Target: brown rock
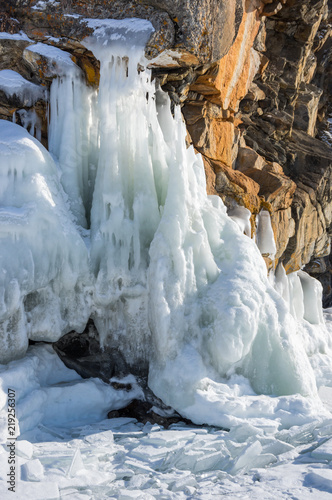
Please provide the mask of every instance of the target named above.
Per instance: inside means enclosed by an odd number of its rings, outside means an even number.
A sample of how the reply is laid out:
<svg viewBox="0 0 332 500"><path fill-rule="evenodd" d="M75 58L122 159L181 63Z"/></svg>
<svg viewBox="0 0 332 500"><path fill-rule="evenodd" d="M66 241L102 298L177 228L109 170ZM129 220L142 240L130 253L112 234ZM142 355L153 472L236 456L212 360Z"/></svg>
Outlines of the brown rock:
<svg viewBox="0 0 332 500"><path fill-rule="evenodd" d="M220 161L229 166L232 166L233 158L234 126L231 122L220 120L210 120L206 118L198 121L192 126L188 125L188 129L194 144L197 150L210 158Z"/></svg>
<svg viewBox="0 0 332 500"><path fill-rule="evenodd" d="M238 34L232 46L226 55L221 59L219 63L210 70L204 75L198 78L196 82L191 86L191 90L201 93L214 102L220 104L224 109L237 110L239 102L247 93L249 87L257 70L260 65L260 60L257 54L252 48L254 40L258 32L260 24L257 12L254 7L255 2L251 1L246 3L246 9L242 19Z"/></svg>
<svg viewBox="0 0 332 500"><path fill-rule="evenodd" d="M206 186L207 194L210 195L217 195L218 193L216 190L216 173L212 166L211 162L203 155L202 156L203 160L206 179Z"/></svg>
<svg viewBox="0 0 332 500"><path fill-rule="evenodd" d="M265 201L271 205L274 210L286 209L290 207L292 202L294 193L297 185L288 177L282 174L274 172L272 167L267 163L264 168L261 170L255 168L247 169L244 173L256 182L260 186L259 195L264 197Z"/></svg>
<svg viewBox="0 0 332 500"><path fill-rule="evenodd" d="M212 168L215 173L216 178L215 183L215 190L227 205L231 200L235 200L240 205L249 209L251 213L258 213L260 207L261 201L258 195L260 187L256 182L240 172L233 170L223 163L219 161L213 160L203 157L205 163L209 163L207 168Z"/></svg>
<svg viewBox="0 0 332 500"><path fill-rule="evenodd" d="M252 149L248 147L239 147L236 163L236 169L244 173L249 169L253 169L262 170L266 162L264 158L260 156L257 152Z"/></svg>

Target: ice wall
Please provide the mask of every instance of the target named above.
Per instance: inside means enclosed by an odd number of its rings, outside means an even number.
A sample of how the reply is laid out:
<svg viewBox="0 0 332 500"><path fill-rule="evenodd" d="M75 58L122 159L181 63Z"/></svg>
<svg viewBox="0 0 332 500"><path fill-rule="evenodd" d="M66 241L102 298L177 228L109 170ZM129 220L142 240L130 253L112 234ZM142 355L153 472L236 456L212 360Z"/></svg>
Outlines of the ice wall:
<svg viewBox="0 0 332 500"><path fill-rule="evenodd" d="M183 414L197 422L227 426L244 415L254 415L268 428L271 417L287 424L287 415L297 409L302 416L314 408L305 398L284 396L297 393L314 398L316 394L315 373L323 377L328 366L331 370L331 341L322 319L317 286L303 273L287 279L282 268L278 271L274 288L266 276L266 268L258 247L243 231L249 233L247 213L234 212L232 221L219 197L207 197L202 159L185 142L186 131L179 108L172 117L168 96L153 85L142 51L152 29L146 21L101 21L100 27L90 20L96 31L85 43L101 62L101 78L98 98L84 87L80 71L69 62L64 65L62 75L52 83L50 109L50 144L58 169L48 153L20 128L7 129L10 159L4 158L1 171L9 186L1 205L21 210L26 204L35 203L35 210L26 216L27 226L18 231L13 216L5 215L10 222L4 241L3 267L7 272L3 288L7 313L3 321L13 317L12 310L25 320L17 321L21 332L7 324L3 338L3 348L6 353L6 334L23 342L17 356L25 350L27 331L30 338L53 340L70 328L80 331L90 315L94 319L102 344L118 348L135 371L149 370L149 384L156 394ZM268 214L262 213L258 226L260 252L274 254L273 235ZM29 254L31 271L26 281L21 272ZM18 156L22 164L22 177L12 174ZM261 394L285 395L281 398L264 398L256 395ZM15 251L22 252L14 265L10 255ZM29 184L29 177L43 180ZM9 359L14 354L7 349Z"/></svg>

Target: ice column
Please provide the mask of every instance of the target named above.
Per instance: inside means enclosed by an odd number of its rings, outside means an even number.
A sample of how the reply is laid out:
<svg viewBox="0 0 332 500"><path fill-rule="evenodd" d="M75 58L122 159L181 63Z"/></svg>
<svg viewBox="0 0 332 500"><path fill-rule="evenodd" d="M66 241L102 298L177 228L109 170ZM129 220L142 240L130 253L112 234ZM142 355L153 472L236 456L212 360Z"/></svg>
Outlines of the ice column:
<svg viewBox="0 0 332 500"><path fill-rule="evenodd" d="M103 343L124 351L128 361L146 366L147 357L150 351L150 332L147 320L147 281L146 274L149 263L149 248L160 220L160 208L164 201L167 178L166 151L157 117L155 90L150 80L150 72L138 65L142 62L144 45L151 32L151 25L146 22L146 29L141 32L129 31L119 22L114 21L101 33L97 31L94 37L87 41L87 45L100 61L101 65L98 105L100 139L99 158L91 215L91 263L96 279L94 320Z"/></svg>
<svg viewBox="0 0 332 500"><path fill-rule="evenodd" d="M52 82L50 96L49 141L49 151L56 157L61 173L61 182L68 197L71 209L77 223L85 228L89 225L95 174L96 174L98 130L95 113L96 99L96 92L87 88L80 71L74 64L67 66L62 75L58 77Z"/></svg>

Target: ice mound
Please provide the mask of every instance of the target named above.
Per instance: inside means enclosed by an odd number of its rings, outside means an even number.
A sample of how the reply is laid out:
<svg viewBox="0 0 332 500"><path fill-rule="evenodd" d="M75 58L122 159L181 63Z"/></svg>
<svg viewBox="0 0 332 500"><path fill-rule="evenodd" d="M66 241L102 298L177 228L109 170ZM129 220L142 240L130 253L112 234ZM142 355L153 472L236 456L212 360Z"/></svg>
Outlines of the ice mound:
<svg viewBox="0 0 332 500"><path fill-rule="evenodd" d="M85 286L88 282L89 275L87 250L69 214L58 178L56 167L50 155L42 145L20 126L0 119L0 228L1 242L0 265L0 325L1 363L20 356L26 351L28 339L53 341L73 328L83 330L89 315L85 299Z"/></svg>

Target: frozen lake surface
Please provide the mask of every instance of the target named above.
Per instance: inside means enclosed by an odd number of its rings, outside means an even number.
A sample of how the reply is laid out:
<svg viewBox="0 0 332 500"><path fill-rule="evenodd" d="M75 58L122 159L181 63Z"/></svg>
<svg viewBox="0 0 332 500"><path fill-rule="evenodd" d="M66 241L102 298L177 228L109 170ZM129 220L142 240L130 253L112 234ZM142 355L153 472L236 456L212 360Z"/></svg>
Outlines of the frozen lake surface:
<svg viewBox="0 0 332 500"><path fill-rule="evenodd" d="M80 499L174 499L197 498L288 499L330 499L332 494L332 416L316 417L306 423L275 431L255 427L248 422L234 427L229 432L210 426L197 427L178 423L166 430L157 425L143 424L131 418L104 419L109 409L120 407L132 398L140 396L140 389L132 383L132 391L118 391L97 379L82 379L73 371L66 368L49 345L40 344L30 348L25 358L1 367L2 438L0 448L0 494L2 499L18 498L47 500L55 498ZM12 439L8 434L7 417L7 386L14 388L17 416L15 450L15 493L8 491L7 477ZM320 393L326 406L332 409L332 388L322 386Z"/></svg>

